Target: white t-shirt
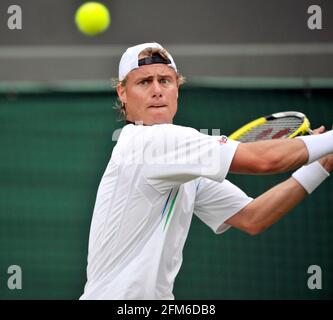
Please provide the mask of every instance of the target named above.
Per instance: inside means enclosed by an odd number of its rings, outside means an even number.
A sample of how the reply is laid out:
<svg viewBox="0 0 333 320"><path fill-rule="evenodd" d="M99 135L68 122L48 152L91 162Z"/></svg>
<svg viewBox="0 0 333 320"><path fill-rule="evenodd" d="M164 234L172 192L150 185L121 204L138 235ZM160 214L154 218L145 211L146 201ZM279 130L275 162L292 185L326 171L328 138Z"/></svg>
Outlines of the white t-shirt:
<svg viewBox="0 0 333 320"><path fill-rule="evenodd" d="M194 129L170 124L147 126L128 124L123 128L108 165L99 186L90 231L87 274L87 281L84 292L80 299L175 299L172 293L174 281L182 262L182 251L188 234L193 212L216 233L221 233L229 228L224 222L253 200L225 178L227 174L238 143L225 137L211 136L203 134Z"/></svg>

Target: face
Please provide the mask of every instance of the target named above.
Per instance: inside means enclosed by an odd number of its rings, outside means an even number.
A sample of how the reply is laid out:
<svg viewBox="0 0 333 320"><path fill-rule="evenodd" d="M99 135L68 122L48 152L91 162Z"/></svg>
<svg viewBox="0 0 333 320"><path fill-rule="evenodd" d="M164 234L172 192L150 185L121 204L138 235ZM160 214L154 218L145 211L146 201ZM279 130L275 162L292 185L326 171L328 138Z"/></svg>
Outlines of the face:
<svg viewBox="0 0 333 320"><path fill-rule="evenodd" d="M175 116L177 109L178 91L177 76L175 70L164 64L152 64L150 65L144 65L130 72L127 77L126 86L121 86L120 83L117 87L117 92L120 99L125 104L126 114L126 119L133 122L140 121L147 125L167 123L172 123L173 117Z"/></svg>

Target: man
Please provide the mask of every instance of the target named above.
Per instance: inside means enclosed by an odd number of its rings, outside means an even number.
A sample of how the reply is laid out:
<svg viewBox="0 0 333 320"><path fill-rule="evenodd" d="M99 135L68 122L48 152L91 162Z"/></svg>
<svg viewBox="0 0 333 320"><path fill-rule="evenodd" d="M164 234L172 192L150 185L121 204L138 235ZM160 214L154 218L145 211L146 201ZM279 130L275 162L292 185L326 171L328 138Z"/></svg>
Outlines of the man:
<svg viewBox="0 0 333 320"><path fill-rule="evenodd" d="M117 91L127 123L121 133L99 187L90 232L87 274L87 281L82 299L173 299L173 284L182 262L182 252L189 229L193 212L216 233L222 233L232 226L254 235L273 224L311 192L328 176L333 167L333 132L294 139L265 141L250 143L239 143L226 138L204 135L193 129L171 124L177 110L178 89L183 80L171 55L157 43L147 43L129 48L122 56L119 67L119 80ZM225 179L228 171L239 173L279 173L298 168L306 163L310 164L296 171L293 176L255 199L249 197L237 187ZM321 127L317 133L325 131Z"/></svg>

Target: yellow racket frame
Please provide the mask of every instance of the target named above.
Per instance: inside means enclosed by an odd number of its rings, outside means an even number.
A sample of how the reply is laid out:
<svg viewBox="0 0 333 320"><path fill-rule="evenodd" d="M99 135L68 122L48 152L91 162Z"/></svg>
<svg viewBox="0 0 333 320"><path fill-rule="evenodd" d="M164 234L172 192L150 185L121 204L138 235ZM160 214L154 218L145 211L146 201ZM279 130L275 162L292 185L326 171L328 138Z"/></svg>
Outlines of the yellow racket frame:
<svg viewBox="0 0 333 320"><path fill-rule="evenodd" d="M236 140L240 139L243 136L248 132L254 128L262 125L267 122L269 118L273 117L276 118L280 118L286 116L295 116L303 118L303 122L299 128L287 137L288 138L293 138L299 135L304 135L311 132L310 126L310 122L307 117L303 114L299 112L287 111L289 112L283 112L277 113L267 116L256 119L243 126L234 132L229 136L229 139Z"/></svg>

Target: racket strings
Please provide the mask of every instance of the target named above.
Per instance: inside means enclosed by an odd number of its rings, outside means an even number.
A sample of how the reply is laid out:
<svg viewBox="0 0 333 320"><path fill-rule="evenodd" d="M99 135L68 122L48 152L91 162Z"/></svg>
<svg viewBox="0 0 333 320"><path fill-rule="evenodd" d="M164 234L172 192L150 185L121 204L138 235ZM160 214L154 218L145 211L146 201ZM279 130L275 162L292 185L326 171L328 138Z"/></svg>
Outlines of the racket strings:
<svg viewBox="0 0 333 320"><path fill-rule="evenodd" d="M294 117L285 117L269 120L265 123L259 126L253 128L246 133L237 140L243 142L248 142L262 140L267 140L285 138L289 136L298 129L302 125L304 120L302 118Z"/></svg>

